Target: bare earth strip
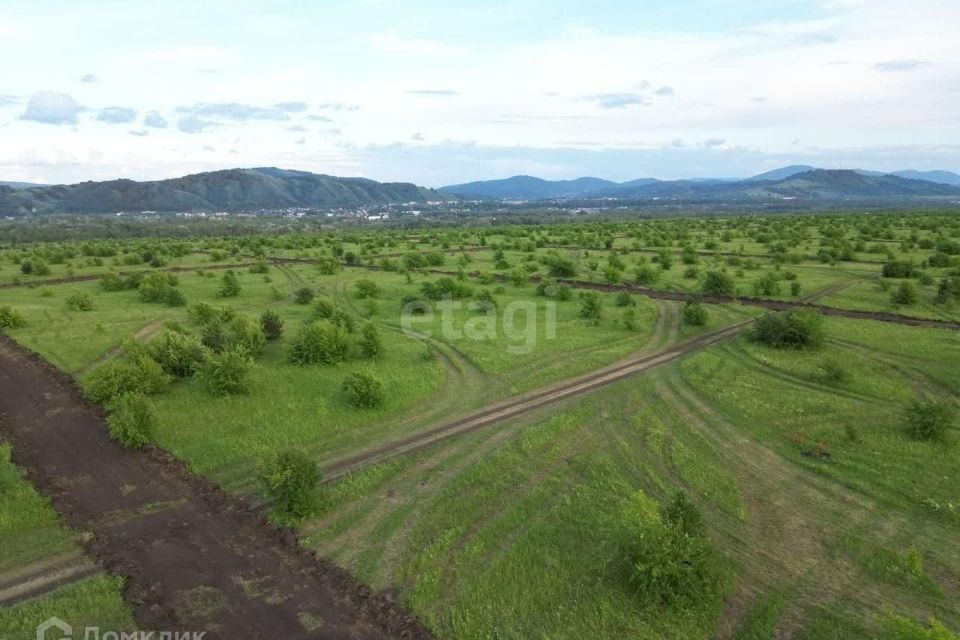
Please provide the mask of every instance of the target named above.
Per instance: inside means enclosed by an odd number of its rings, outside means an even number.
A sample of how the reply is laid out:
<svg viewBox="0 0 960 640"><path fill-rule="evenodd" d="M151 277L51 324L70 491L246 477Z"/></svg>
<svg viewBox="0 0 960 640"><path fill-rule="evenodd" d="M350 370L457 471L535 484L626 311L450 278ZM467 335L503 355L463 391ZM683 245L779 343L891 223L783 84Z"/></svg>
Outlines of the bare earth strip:
<svg viewBox="0 0 960 640"><path fill-rule="evenodd" d="M292 533L275 528L241 502L228 498L210 482L190 474L182 464L156 448L143 452L127 450L110 440L100 410L83 403L71 380L5 337L0 339L0 433L13 444L14 462L26 470L29 480L49 499L70 527L91 533L86 552L110 573L126 578L125 598L133 607L137 622L143 629L207 631L207 638L251 639L362 638L427 638L430 634L410 615L380 594L375 594L344 571L299 547Z"/></svg>

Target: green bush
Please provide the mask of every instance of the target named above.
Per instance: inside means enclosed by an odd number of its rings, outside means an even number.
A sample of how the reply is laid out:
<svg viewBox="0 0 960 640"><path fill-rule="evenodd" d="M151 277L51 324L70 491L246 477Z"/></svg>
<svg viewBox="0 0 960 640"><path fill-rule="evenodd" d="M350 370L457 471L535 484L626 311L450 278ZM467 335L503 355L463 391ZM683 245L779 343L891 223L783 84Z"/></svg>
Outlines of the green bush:
<svg viewBox="0 0 960 640"><path fill-rule="evenodd" d="M649 605L671 606L702 602L716 598L722 590L723 576L713 547L706 535L702 520L694 506L683 497L677 495L662 509L658 510L656 503L638 491L627 506L624 516L627 538L624 551L629 569L630 581L642 603Z"/></svg>
<svg viewBox="0 0 960 640"><path fill-rule="evenodd" d="M623 291L617 294L615 301L616 306L621 307L628 307L635 306L636 302L629 292Z"/></svg>
<svg viewBox="0 0 960 640"><path fill-rule="evenodd" d="M178 377L187 377L193 374L206 358L205 348L198 337L166 329L144 346L146 353L161 366L166 373Z"/></svg>
<svg viewBox="0 0 960 640"><path fill-rule="evenodd" d="M910 281L902 281L896 289L891 294L891 302L894 304L907 306L915 304L918 298L915 286Z"/></svg>
<svg viewBox="0 0 960 640"><path fill-rule="evenodd" d="M648 286L656 283L660 276L660 270L650 265L643 265L638 267L635 273L635 282L640 285Z"/></svg>
<svg viewBox="0 0 960 640"><path fill-rule="evenodd" d="M260 322L261 328L267 341L273 341L278 339L282 336L284 326L282 318L275 312L271 310L267 310L261 315Z"/></svg>
<svg viewBox="0 0 960 640"><path fill-rule="evenodd" d="M887 278L912 278L917 276L919 272L915 264L911 261L889 261L883 265L882 272L882 277Z"/></svg>
<svg viewBox="0 0 960 640"><path fill-rule="evenodd" d="M242 289L238 275L233 270L229 270L222 276L220 286L217 292L218 297L238 297Z"/></svg>
<svg viewBox="0 0 960 640"><path fill-rule="evenodd" d="M185 302L183 295L174 287L177 281L175 277L170 274L158 273L150 273L141 280L138 287L138 295L141 301L146 302L164 302L170 306L183 306Z"/></svg>
<svg viewBox="0 0 960 640"><path fill-rule="evenodd" d="M90 296L86 291L79 291L72 294L66 298L66 306L71 310L84 312L91 311L94 305Z"/></svg>
<svg viewBox="0 0 960 640"><path fill-rule="evenodd" d="M384 351L384 346L377 327L374 323L368 322L363 326L358 344L359 349L364 356L368 358L375 358L382 355Z"/></svg>
<svg viewBox="0 0 960 640"><path fill-rule="evenodd" d="M347 333L343 328L324 319L305 324L291 344L289 350L288 357L291 362L304 365L309 364L334 364L346 361L349 356L350 345Z"/></svg>
<svg viewBox="0 0 960 640"><path fill-rule="evenodd" d="M239 346L246 350L251 356L256 356L260 354L266 342L266 337L259 321L253 318L246 316L238 316L229 324L227 332L227 344L230 346Z"/></svg>
<svg viewBox="0 0 960 640"><path fill-rule="evenodd" d="M313 301L315 294L314 290L309 287L303 287L296 290L294 294L294 300L297 304L306 305Z"/></svg>
<svg viewBox="0 0 960 640"><path fill-rule="evenodd" d="M336 303L333 299L326 295L316 296L313 308L314 313L318 318L329 319L334 315L338 308Z"/></svg>
<svg viewBox="0 0 960 640"><path fill-rule="evenodd" d="M108 406L108 412L107 421L111 437L125 446L133 448L141 448L152 442L154 435L156 423L156 419L149 404L143 396L137 393L126 393L114 399Z"/></svg>
<svg viewBox="0 0 960 640"><path fill-rule="evenodd" d="M775 273L771 272L766 272L753 283L754 294L758 296L775 296L780 295L781 291L780 283Z"/></svg>
<svg viewBox="0 0 960 640"><path fill-rule="evenodd" d="M160 392L168 386L171 379L155 361L145 354L138 354L131 356L111 360L99 366L88 375L82 385L86 396L95 402L104 404L126 393L152 394Z"/></svg>
<svg viewBox="0 0 960 640"><path fill-rule="evenodd" d="M558 278L571 278L577 276L577 271L576 266L573 261L566 257L556 254L548 254L541 259L541 262L548 267L548 272L551 277Z"/></svg>
<svg viewBox="0 0 960 640"><path fill-rule="evenodd" d="M599 294L591 291L581 293L581 301L580 316L584 318L592 320L596 323L601 319L603 314L602 301Z"/></svg>
<svg viewBox="0 0 960 640"><path fill-rule="evenodd" d="M736 289L735 284L732 278L729 274L718 271L710 271L705 273L701 287L701 291L706 294L717 295L731 297L736 296Z"/></svg>
<svg viewBox="0 0 960 640"><path fill-rule="evenodd" d="M842 364L832 359L825 359L819 363L819 369L821 370L823 379L827 382L832 383L840 383L847 379L849 375L847 371Z"/></svg>
<svg viewBox="0 0 960 640"><path fill-rule="evenodd" d="M259 479L266 495L275 501L276 512L285 518L303 518L311 515L316 503L316 488L321 476L316 463L300 451L290 451L276 455L265 464L259 475Z"/></svg>
<svg viewBox="0 0 960 640"><path fill-rule="evenodd" d="M682 319L683 323L692 326L704 326L708 320L708 313L706 308L700 303L696 301L686 301L682 308Z"/></svg>
<svg viewBox="0 0 960 640"><path fill-rule="evenodd" d="M0 329L16 329L21 328L26 325L26 321L23 315L17 310L7 305L0 307Z"/></svg>
<svg viewBox="0 0 960 640"><path fill-rule="evenodd" d="M381 291L379 286L371 280L367 279L360 279L355 282L354 286L356 290L357 298L364 299L374 298L380 295Z"/></svg>
<svg viewBox="0 0 960 640"><path fill-rule="evenodd" d="M754 328L750 335L756 341L777 348L815 348L821 346L825 339L825 332L823 316L817 310L801 309L778 313L766 313L756 320Z"/></svg>
<svg viewBox="0 0 960 640"><path fill-rule="evenodd" d="M906 432L912 439L924 441L945 441L948 433L954 424L955 414L953 406L947 402L928 397L917 397L912 400L904 411L903 421Z"/></svg>
<svg viewBox="0 0 960 640"><path fill-rule="evenodd" d="M249 375L255 363L249 353L243 346L235 344L225 349L220 353L210 353L198 370L198 376L211 392L218 395L232 395L249 393L250 387Z"/></svg>
<svg viewBox="0 0 960 640"><path fill-rule="evenodd" d="M349 374L343 383L341 388L350 403L354 406L362 408L375 408L383 405L385 398L384 383L370 371L358 371Z"/></svg>

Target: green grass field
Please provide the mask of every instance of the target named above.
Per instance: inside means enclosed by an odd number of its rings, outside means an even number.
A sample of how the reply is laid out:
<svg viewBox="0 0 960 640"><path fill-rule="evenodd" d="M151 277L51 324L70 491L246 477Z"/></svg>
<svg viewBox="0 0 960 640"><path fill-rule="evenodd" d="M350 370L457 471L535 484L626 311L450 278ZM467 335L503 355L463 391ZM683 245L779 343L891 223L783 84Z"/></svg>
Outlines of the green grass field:
<svg viewBox="0 0 960 640"><path fill-rule="evenodd" d="M822 346L810 349L775 349L739 335L609 386L408 453L393 455L316 488L311 516L292 521L304 544L396 597L441 638L640 638L949 640L926 629L932 619L960 632L960 469L958 420L946 428L944 440L913 440L904 429L905 410L918 397L932 398L960 416L960 332L829 317ZM737 295L792 300L823 293L819 305L957 321L960 302L960 226L946 215L873 215L640 220L627 222L334 232L216 238L111 240L103 247L77 242L0 247L0 283L28 285L0 289L0 308L11 307L24 322L3 331L84 383L111 360L129 357L130 339L146 344L166 330L203 334L190 306L201 302L258 320L269 309L283 319L283 335L257 353L246 393L215 395L201 376L179 378L146 400L157 422L151 440L226 489L260 501L259 469L272 455L293 449L322 466L429 430L488 406L641 355L652 355L762 313L756 306L710 305L704 326L685 323L680 301L597 293L600 313L592 316L576 288L567 300L541 295L529 276L545 277L569 259L563 278L632 284L639 268L656 270L653 290L701 293L706 272L726 272ZM9 448L0 447L0 575L76 548L74 537L9 462ZM638 540L654 550L677 489L686 495L706 530L687 538L712 549L695 598L651 597L649 583L670 582L668 551L643 572ZM0 629L17 638L58 607L79 622L126 628L132 623L116 580L95 576L11 609L0 609ZM347 339L356 342L366 322L378 327L384 352L372 360L354 350L342 363L301 365L290 361L295 338L324 308L296 301L302 289L327 299L356 326ZM143 301L135 289L106 292L98 281L40 284L46 278L172 268L185 306ZM341 387L351 374L370 370L383 386L382 402L370 409L353 406ZM270 265L263 274L238 267L239 296L219 297L224 271L205 267L273 259L319 261ZM22 274L23 261L47 260L49 275ZM424 315L403 314L404 304L414 298L431 306ZM896 305L890 297L906 281L917 297ZM67 302L84 293L93 307L81 312ZM910 277L881 277L887 262ZM362 298L357 281L375 284L376 293ZM449 296L429 295L444 277ZM699 567L686 547L683 567Z"/></svg>

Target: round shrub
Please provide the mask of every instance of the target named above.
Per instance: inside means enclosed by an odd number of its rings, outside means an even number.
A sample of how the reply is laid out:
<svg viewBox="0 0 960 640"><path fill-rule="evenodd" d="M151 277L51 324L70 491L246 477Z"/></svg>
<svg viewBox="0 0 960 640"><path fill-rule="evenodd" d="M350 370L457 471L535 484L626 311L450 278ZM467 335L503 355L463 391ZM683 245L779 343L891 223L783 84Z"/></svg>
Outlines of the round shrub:
<svg viewBox="0 0 960 640"><path fill-rule="evenodd" d="M778 313L767 313L757 319L754 328L751 333L752 338L758 342L777 348L815 348L821 346L825 339L824 317L816 310L802 309Z"/></svg>
<svg viewBox="0 0 960 640"><path fill-rule="evenodd" d="M358 344L360 350L363 355L368 358L375 358L381 356L384 351L384 345L377 326L371 322L367 322L361 331L360 338Z"/></svg>
<svg viewBox="0 0 960 640"><path fill-rule="evenodd" d="M314 299L315 295L314 291L309 287L303 287L296 290L294 294L294 301L298 304L305 305L310 303Z"/></svg>
<svg viewBox="0 0 960 640"><path fill-rule="evenodd" d="M698 603L715 598L721 592L723 577L712 545L705 534L702 520L694 506L685 499L676 497L662 509L658 510L656 503L638 491L629 503L625 512L625 530L627 535L625 554L629 570L629 578L640 600L647 605L674 605L684 603Z"/></svg>
<svg viewBox="0 0 960 640"><path fill-rule="evenodd" d="M83 383L84 394L93 401L99 403L107 403L115 398L127 393L146 394L158 393L167 387L171 380L158 363L144 353L133 356L111 360L99 366L87 376Z"/></svg>
<svg viewBox="0 0 960 640"><path fill-rule="evenodd" d="M735 284L732 278L729 274L718 271L709 271L704 276L701 286L701 291L706 294L717 295L731 297L736 296L736 289Z"/></svg>
<svg viewBox="0 0 960 640"><path fill-rule="evenodd" d="M211 353L199 368L198 375L211 392L218 395L232 395L248 393L250 389L249 375L255 363L247 351L242 345L233 345L219 353Z"/></svg>
<svg viewBox="0 0 960 640"><path fill-rule="evenodd" d="M919 397L913 399L904 411L903 421L906 432L912 439L924 441L945 441L947 434L954 422L954 409L949 403L926 397Z"/></svg>
<svg viewBox="0 0 960 640"><path fill-rule="evenodd" d="M159 364L166 373L178 377L187 377L193 374L199 366L205 359L205 348L198 337L166 329L145 346L146 353Z"/></svg>
<svg viewBox="0 0 960 640"><path fill-rule="evenodd" d="M380 293L380 288L374 281L367 279L358 279L355 283L356 294L358 298L363 299L376 298Z"/></svg>
<svg viewBox="0 0 960 640"><path fill-rule="evenodd" d="M113 400L108 406L108 414L107 421L111 437L125 446L133 448L141 448L152 442L156 423L156 419L148 403L142 395L135 393L126 393Z"/></svg>
<svg viewBox="0 0 960 640"><path fill-rule="evenodd" d="M271 310L267 310L261 315L260 322L261 328L267 341L273 341L279 339L282 335L284 326L283 321L277 313Z"/></svg>
<svg viewBox="0 0 960 640"><path fill-rule="evenodd" d="M81 291L72 294L66 298L66 306L71 310L84 312L93 310L93 303L91 298L87 292Z"/></svg>
<svg viewBox="0 0 960 640"><path fill-rule="evenodd" d="M342 385L342 390L346 395L349 402L354 406L362 408L375 408L383 405L385 399L384 386L382 381L369 371L357 371L347 376Z"/></svg>
<svg viewBox="0 0 960 640"><path fill-rule="evenodd" d="M708 313L706 308L700 303L696 301L686 301L682 308L682 317L683 323L692 326L704 326L708 320Z"/></svg>
<svg viewBox="0 0 960 640"><path fill-rule="evenodd" d="M7 305L0 307L0 329L16 329L21 328L26 325L26 321L24 317L20 312L13 308Z"/></svg>
<svg viewBox="0 0 960 640"><path fill-rule="evenodd" d="M277 455L268 460L259 474L260 483L268 497L275 501L275 509L281 516L289 518L303 518L311 514L316 503L316 487L320 479L320 475L317 464L300 451L289 451Z"/></svg>
<svg viewBox="0 0 960 640"><path fill-rule="evenodd" d="M324 319L305 324L291 344L288 356L290 361L299 364L333 364L346 361L349 355L350 345L347 333L343 328Z"/></svg>

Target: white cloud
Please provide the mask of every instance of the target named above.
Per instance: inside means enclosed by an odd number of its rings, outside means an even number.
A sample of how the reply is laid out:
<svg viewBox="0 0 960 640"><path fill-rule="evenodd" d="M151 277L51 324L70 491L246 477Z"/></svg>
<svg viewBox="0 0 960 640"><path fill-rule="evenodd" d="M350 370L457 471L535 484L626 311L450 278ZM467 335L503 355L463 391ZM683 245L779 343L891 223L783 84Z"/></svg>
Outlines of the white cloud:
<svg viewBox="0 0 960 640"><path fill-rule="evenodd" d="M42 91L31 96L25 111L20 119L53 125L74 124L78 123L78 115L86 109L78 103L68 94L50 91Z"/></svg>

